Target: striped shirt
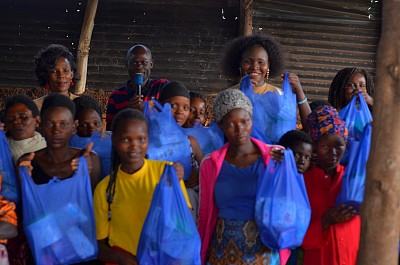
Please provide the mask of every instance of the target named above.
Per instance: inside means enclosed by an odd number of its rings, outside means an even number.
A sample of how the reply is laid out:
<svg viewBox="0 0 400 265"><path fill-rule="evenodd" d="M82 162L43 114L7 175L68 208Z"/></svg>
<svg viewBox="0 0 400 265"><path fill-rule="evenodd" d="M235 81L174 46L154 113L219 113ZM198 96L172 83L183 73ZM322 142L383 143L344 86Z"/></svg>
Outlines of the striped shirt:
<svg viewBox="0 0 400 265"><path fill-rule="evenodd" d="M111 123L115 116L119 111L128 107L129 105L129 101L134 97L136 93L132 88L130 79L125 86L119 88L112 92L108 100L106 115L106 120L107 124L111 124ZM157 79L155 80L149 79L146 84L142 89L142 93L144 97L144 101L148 101L152 98L158 99L160 95L161 90L168 81L167 79Z"/></svg>

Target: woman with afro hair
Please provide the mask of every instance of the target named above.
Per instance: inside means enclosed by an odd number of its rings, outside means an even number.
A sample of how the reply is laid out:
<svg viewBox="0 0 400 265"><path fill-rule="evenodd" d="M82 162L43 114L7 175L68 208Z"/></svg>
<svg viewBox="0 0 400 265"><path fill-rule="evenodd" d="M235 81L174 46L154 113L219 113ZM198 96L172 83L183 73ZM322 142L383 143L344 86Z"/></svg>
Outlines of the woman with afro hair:
<svg viewBox="0 0 400 265"><path fill-rule="evenodd" d="M250 36L243 36L235 38L225 46L221 60L221 68L222 72L225 76L239 80L246 75L250 76L255 94L264 94L268 91L283 94L280 89L268 83L269 79L279 76L283 77L283 73L285 69L283 51L280 44L272 39L270 36L262 35L254 35ZM296 99L299 107L300 117L304 128L305 127L307 116L311 111L307 100L298 77L295 73L289 73L289 80L293 93L296 94ZM239 88L238 84L233 88Z"/></svg>

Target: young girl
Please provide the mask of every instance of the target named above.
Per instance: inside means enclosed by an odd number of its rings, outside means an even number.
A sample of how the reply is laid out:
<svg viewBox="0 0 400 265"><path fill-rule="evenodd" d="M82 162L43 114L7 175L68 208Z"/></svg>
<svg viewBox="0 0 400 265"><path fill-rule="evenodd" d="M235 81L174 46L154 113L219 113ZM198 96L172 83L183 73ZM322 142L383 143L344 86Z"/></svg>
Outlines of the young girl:
<svg viewBox="0 0 400 265"><path fill-rule="evenodd" d="M190 91L190 111L188 119L184 126L185 128L189 128L193 127L196 123L197 122L204 126L206 122L205 113L206 115L206 102L204 97L199 93Z"/></svg>
<svg viewBox="0 0 400 265"><path fill-rule="evenodd" d="M8 137L7 136L14 162L15 164L22 155L40 150L46 147L46 142L43 136L35 130L40 126L40 113L36 105L33 100L26 96L21 94L15 95L8 98L5 104L5 124Z"/></svg>
<svg viewBox="0 0 400 265"><path fill-rule="evenodd" d="M178 125L182 127L187 121L189 117L190 111L190 96L189 92L183 83L176 81L172 81L165 86L161 92L159 100L161 104L169 103L171 106L171 111L174 118ZM185 183L188 190L190 201L192 205L192 213L195 221L197 221L198 203L199 199L198 195L199 175L199 165L203 158L203 153L197 141L193 136L189 136L192 158L192 171L189 179Z"/></svg>
<svg viewBox="0 0 400 265"><path fill-rule="evenodd" d="M74 61L74 57L70 51L65 46L57 44L51 44L45 49L40 51L36 56L34 60L35 66L35 72L39 85L45 88L50 93L59 93L68 97L72 100L78 96L72 94L72 89L78 79L76 73L76 65ZM36 99L35 102L39 109L40 110L46 96Z"/></svg>
<svg viewBox="0 0 400 265"><path fill-rule="evenodd" d="M353 207L344 205L336 206L336 198L341 188L341 182L345 168L339 164L346 147L347 129L344 122L340 118L337 112L333 107L327 106L320 106L313 111L308 118L308 123L309 133L314 142L314 148L318 157L317 165L303 174L311 207L312 213L310 224L302 245L304 252L304 264L311 265L337 265L342 264L355 265L356 261L359 244L360 230L360 219Z"/></svg>
<svg viewBox="0 0 400 265"><path fill-rule="evenodd" d="M137 264L136 253L142 228L150 206L154 190L166 166L169 162L149 160L145 158L148 145L148 126L146 118L140 111L132 109L124 109L117 114L112 125L112 142L113 146L111 175L102 180L95 190L94 199L97 235L99 250L98 259L103 262L115 264ZM183 178L183 169L181 165L174 164L179 177ZM188 202L186 190L182 180L181 188Z"/></svg>
<svg viewBox="0 0 400 265"><path fill-rule="evenodd" d="M206 156L201 165L200 174L200 195L199 230L202 241L201 254L203 264L249 264L253 265L260 264L280 264L279 252L268 249L261 241L255 221L255 206L258 178L263 175L271 156L275 159L282 160L282 153L278 151L274 152L272 147L250 137L252 126L252 106L250 100L238 89L228 89L218 94L214 104L214 114L216 119L228 140L226 145Z"/></svg>

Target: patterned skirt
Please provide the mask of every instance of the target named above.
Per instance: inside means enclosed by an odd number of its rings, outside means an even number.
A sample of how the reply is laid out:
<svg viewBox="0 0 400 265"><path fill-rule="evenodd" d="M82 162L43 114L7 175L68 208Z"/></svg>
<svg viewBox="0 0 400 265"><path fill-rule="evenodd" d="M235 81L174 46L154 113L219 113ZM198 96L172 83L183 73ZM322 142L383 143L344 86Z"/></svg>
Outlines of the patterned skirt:
<svg viewBox="0 0 400 265"><path fill-rule="evenodd" d="M227 219L219 218L214 232L208 252L207 265L280 265L279 252L275 251L272 251L262 244L255 221L251 220L245 220Z"/></svg>

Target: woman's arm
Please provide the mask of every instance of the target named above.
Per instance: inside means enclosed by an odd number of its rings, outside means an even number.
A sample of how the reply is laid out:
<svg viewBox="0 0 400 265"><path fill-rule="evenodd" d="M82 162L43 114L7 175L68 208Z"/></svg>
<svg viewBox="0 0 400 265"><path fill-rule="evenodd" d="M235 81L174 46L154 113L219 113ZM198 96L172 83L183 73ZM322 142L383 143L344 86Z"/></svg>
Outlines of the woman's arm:
<svg viewBox="0 0 400 265"><path fill-rule="evenodd" d="M306 124L307 116L311 113L311 109L309 105L306 97L302 88L300 81L298 77L295 73L290 73L289 76L289 81L292 88L293 93L296 94L296 99L299 110L300 117L303 129L304 131L306 128Z"/></svg>
<svg viewBox="0 0 400 265"><path fill-rule="evenodd" d="M106 239L101 239L103 240L98 240L98 258L101 262L128 265L137 265L139 264L137 260L136 256L133 255L127 252L120 251L112 249L108 244Z"/></svg>

